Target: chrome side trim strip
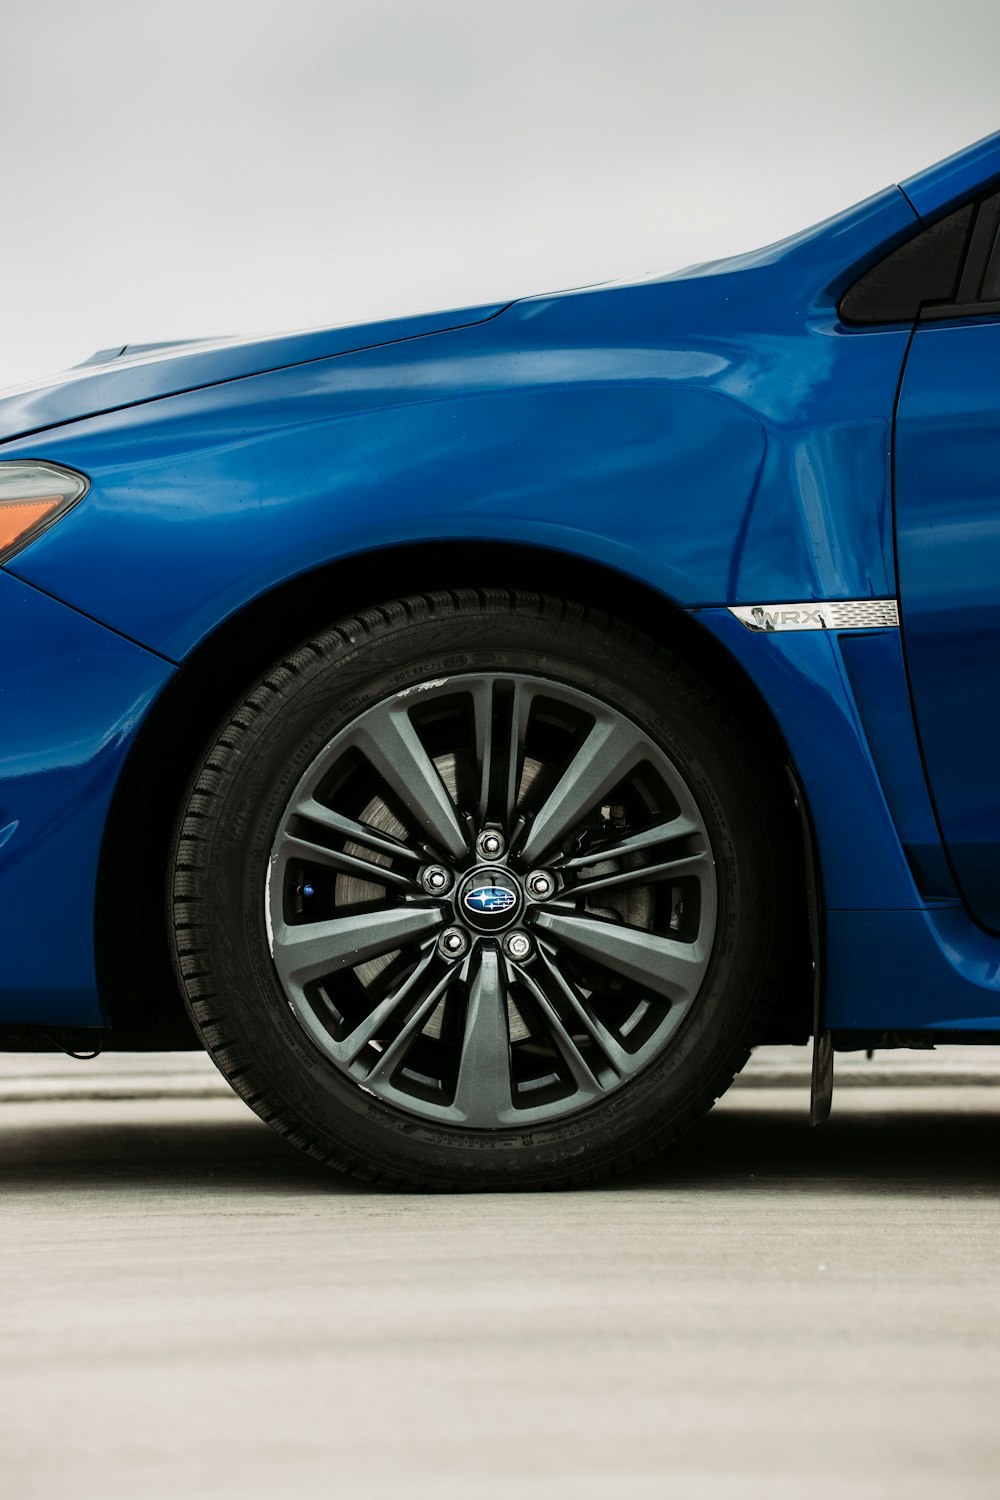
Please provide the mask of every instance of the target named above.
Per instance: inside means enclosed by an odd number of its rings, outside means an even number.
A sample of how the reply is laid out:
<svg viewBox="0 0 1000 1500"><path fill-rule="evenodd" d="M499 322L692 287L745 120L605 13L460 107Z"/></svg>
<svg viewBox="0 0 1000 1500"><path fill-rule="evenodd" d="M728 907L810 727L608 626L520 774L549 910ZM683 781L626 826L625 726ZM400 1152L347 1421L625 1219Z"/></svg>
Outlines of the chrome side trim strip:
<svg viewBox="0 0 1000 1500"><path fill-rule="evenodd" d="M898 605L895 599L820 602L785 603L747 606L730 606L729 610L748 630L761 632L815 630L854 630L899 627Z"/></svg>

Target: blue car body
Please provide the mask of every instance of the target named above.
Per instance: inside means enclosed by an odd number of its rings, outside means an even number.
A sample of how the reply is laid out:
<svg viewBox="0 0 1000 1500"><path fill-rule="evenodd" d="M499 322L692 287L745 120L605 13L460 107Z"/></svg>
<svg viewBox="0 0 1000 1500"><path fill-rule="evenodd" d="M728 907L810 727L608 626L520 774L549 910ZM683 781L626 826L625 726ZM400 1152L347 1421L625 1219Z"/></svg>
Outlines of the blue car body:
<svg viewBox="0 0 1000 1500"><path fill-rule="evenodd" d="M753 732L786 762L802 803L824 1026L846 1044L940 1033L971 1040L1000 1031L1000 375L1000 304L947 305L934 317L845 322L841 298L869 269L1000 182L1000 134L821 225L769 249L664 277L389 323L269 339L115 350L51 383L0 399L0 460L44 460L87 476L88 493L0 568L0 1019L12 1039L28 1028L110 1028L110 1041L183 1042L182 1016L164 954L162 881L170 826L191 769L216 724L256 676L315 624L410 590L471 583L521 586L598 603L659 635L677 634L737 696ZM809 605L898 602L900 627L865 609L830 628L810 629ZM812 1030L813 995L804 992L787 1037Z"/></svg>

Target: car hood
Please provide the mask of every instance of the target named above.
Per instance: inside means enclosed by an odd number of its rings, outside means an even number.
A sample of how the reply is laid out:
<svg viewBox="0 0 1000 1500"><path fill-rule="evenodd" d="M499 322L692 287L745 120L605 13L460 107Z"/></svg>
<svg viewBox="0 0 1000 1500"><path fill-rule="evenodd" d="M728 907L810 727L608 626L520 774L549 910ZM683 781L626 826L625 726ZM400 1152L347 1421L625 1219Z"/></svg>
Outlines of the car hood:
<svg viewBox="0 0 1000 1500"><path fill-rule="evenodd" d="M0 444L60 425L148 401L309 362L485 323L516 305L516 317L538 328L547 321L551 337L558 338L571 328L577 340L583 333L591 343L633 334L694 341L736 327L741 319L782 318L797 326L805 312L818 312L830 320L847 271L853 276L912 232L919 220L904 194L895 186L811 228L763 249L639 282L617 283L401 319L257 338L126 346L103 351L81 366L47 380L0 393Z"/></svg>
<svg viewBox="0 0 1000 1500"><path fill-rule="evenodd" d="M43 429L186 391L314 360L478 324L498 315L510 304L500 303L368 324L352 325L272 336L121 346L101 352L80 366L42 380L0 392L0 443Z"/></svg>

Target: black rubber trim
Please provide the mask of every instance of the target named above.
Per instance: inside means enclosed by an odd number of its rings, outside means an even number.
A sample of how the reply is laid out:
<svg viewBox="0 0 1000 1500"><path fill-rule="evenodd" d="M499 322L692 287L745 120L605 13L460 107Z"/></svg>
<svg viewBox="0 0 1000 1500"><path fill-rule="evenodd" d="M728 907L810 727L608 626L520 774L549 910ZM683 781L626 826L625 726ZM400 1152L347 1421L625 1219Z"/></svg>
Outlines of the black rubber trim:
<svg viewBox="0 0 1000 1500"><path fill-rule="evenodd" d="M921 308L919 316L921 322L985 316L995 316L1000 314L1000 300L980 302L937 304Z"/></svg>

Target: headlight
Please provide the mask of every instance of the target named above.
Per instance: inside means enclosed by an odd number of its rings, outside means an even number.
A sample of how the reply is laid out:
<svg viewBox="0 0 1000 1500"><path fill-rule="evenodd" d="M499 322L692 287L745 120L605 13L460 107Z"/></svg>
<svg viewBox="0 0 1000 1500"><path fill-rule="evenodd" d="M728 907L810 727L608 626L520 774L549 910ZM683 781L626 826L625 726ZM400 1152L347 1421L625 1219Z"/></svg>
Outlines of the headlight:
<svg viewBox="0 0 1000 1500"><path fill-rule="evenodd" d="M86 492L89 482L84 476L62 467L42 462L12 461L0 463L0 563L25 545L66 511Z"/></svg>

